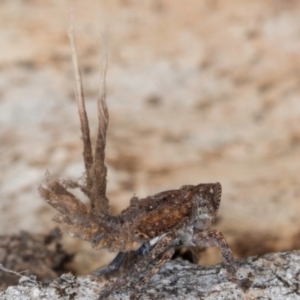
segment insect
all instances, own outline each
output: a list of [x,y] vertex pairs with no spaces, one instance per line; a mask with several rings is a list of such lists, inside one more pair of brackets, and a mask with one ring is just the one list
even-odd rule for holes
[[[39,188],[42,198],[58,212],[54,220],[59,223],[62,229],[68,232],[73,236],[90,242],[95,249],[105,248],[119,253],[115,259],[107,266],[95,272],[95,276],[102,276],[118,269],[128,254],[134,252],[136,257],[128,273],[117,279],[102,292],[99,299],[103,299],[130,281],[131,276],[138,275],[142,269],[148,268],[147,275],[143,277],[131,295],[131,299],[135,298],[147,282],[174,253],[176,246],[215,246],[220,247],[229,279],[234,280],[236,272],[235,262],[231,251],[222,233],[209,229],[211,224],[215,219],[220,205],[221,195],[221,183],[209,183],[184,186],[175,190],[166,191],[141,199],[133,197],[128,208],[123,211],[117,216],[109,215],[109,203],[106,193],[106,179],[107,169],[105,163],[105,155],[106,135],[109,117],[106,102],[105,78],[107,67],[107,49],[105,45],[102,57],[100,88],[98,103],[98,129],[96,142],[93,150],[90,137],[88,118],[86,112],[81,77],[78,62],[73,28],[71,28],[69,34],[71,44],[75,81],[75,94],[78,106],[83,142],[83,156],[85,168],[85,179],[83,183],[67,180],[48,179],[46,185]],[[88,206],[82,202],[69,191],[78,187],[90,200]]]

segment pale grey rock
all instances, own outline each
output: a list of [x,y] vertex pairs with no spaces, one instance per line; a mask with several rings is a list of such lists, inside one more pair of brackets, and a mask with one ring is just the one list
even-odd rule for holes
[[[249,300],[259,299],[284,300],[296,300],[300,299],[300,250],[295,251],[274,253],[260,257],[256,256],[237,261],[238,267],[237,277],[241,279],[252,278],[253,281],[249,288],[244,290],[236,284],[227,280],[225,272],[222,264],[210,267],[203,267],[189,263],[180,259],[168,262],[152,279],[149,283],[143,290],[138,299],[148,300],[157,299],[165,300],[169,299],[186,300],[197,300],[201,299],[210,300],[221,300],[225,299],[238,300],[242,299]],[[46,284],[36,283],[21,278],[18,286],[11,286],[0,294],[0,299],[6,300],[63,299],[74,299],[78,300],[97,299],[101,291],[108,282],[103,279],[97,279],[91,276],[86,276],[76,277],[70,274],[65,274],[58,278]],[[109,297],[110,300],[124,300],[129,299],[129,295],[133,287],[129,285]],[[139,278],[133,278],[133,286]]]

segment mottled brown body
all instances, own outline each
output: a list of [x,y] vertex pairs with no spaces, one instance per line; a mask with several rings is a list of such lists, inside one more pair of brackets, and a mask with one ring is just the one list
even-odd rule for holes
[[166,193],[165,192],[140,202],[139,206],[146,212],[142,217],[138,217],[134,226],[134,232],[137,236],[142,235],[147,239],[154,238],[168,232],[184,226],[191,217],[193,212],[192,208],[193,206],[192,199],[192,192],[185,193],[180,190],[178,191],[170,191]]
[[[232,280],[235,276],[236,269],[232,254],[222,234],[209,228],[216,216],[219,208],[221,197],[221,185],[217,183],[212,183],[184,186],[176,190],[166,191],[141,199],[133,197],[128,208],[121,212],[120,216],[110,216],[109,211],[109,204],[106,194],[106,176],[105,155],[106,133],[108,122],[108,111],[106,105],[105,77],[107,61],[106,56],[106,48],[104,54],[98,106],[99,123],[96,143],[94,151],[92,151],[87,114],[85,108],[81,78],[77,58],[73,30],[71,29],[70,36],[75,77],[75,92],[78,105],[84,149],[83,154],[86,173],[86,179],[84,183],[48,179],[47,185],[39,189],[41,195],[58,213],[55,219],[65,231],[76,237],[89,241],[95,249],[105,248],[119,253],[112,263],[108,266],[95,272],[99,276],[115,271],[120,267],[125,257],[133,253],[135,258],[128,274],[118,279],[100,295],[100,299],[107,297],[110,293],[128,282],[131,275],[137,274],[150,263],[154,265],[136,288],[131,298],[135,297],[142,287],[165,262],[172,257],[175,247],[182,245],[187,246],[217,246],[221,248],[228,276]],[[88,206],[84,204],[68,190],[78,188],[91,200]]]

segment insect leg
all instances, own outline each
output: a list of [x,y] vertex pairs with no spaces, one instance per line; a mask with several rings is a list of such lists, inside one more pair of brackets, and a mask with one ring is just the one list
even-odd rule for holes
[[138,260],[133,266],[127,274],[122,277],[118,279],[111,285],[105,289],[102,293],[99,298],[99,300],[105,299],[107,297],[113,292],[122,286],[123,286],[129,282],[131,277],[133,277],[140,273],[142,269],[155,259],[162,253],[166,251],[173,243],[174,239],[171,235],[167,235],[159,241],[157,243],[150,252],[149,254],[142,258],[138,259]]
[[232,252],[227,243],[222,233],[217,231],[218,230],[208,230],[208,231],[196,233],[192,238],[192,242],[198,246],[206,246],[219,247],[222,253],[222,254],[226,269],[228,278],[231,279],[235,278],[236,270],[236,266],[234,258]]
[[155,263],[155,264],[149,272],[144,276],[142,280],[140,280],[135,288],[135,289],[130,296],[130,300],[131,300],[135,299],[137,295],[142,289],[149,281],[152,277],[152,276],[156,274],[165,263],[171,259],[175,251],[174,247],[170,249],[168,249]]
[[99,269],[92,273],[94,275],[98,276],[102,276],[110,273],[115,271],[119,269],[123,262],[125,257],[128,254],[125,252],[119,252],[116,257],[112,260],[110,264],[104,267]]

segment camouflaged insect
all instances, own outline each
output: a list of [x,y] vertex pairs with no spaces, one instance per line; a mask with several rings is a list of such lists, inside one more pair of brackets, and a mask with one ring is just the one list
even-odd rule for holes
[[[221,195],[221,183],[212,183],[184,186],[176,190],[166,191],[141,199],[133,197],[128,208],[123,211],[117,216],[109,215],[109,202],[106,196],[106,177],[105,154],[106,134],[108,123],[108,111],[106,105],[105,77],[107,66],[107,51],[106,47],[103,55],[102,70],[98,103],[98,131],[96,143],[93,152],[90,137],[88,121],[86,112],[82,86],[82,82],[78,65],[73,29],[69,33],[71,44],[75,78],[75,91],[81,124],[81,128],[83,140],[83,153],[86,175],[84,184],[72,181],[48,180],[46,186],[41,186],[39,190],[41,195],[58,213],[55,219],[60,225],[62,229],[68,232],[73,236],[90,242],[95,249],[107,248],[108,250],[119,252],[115,259],[106,267],[95,272],[95,276],[102,276],[119,269],[127,254],[135,252],[135,258],[128,273],[117,279],[102,292],[99,299],[103,299],[113,292],[126,284],[132,276],[138,275],[141,270],[148,268],[147,273],[131,295],[131,300],[138,294],[144,285],[174,253],[176,246],[215,246],[220,247],[229,279],[234,280],[236,271],[233,255],[223,235],[219,231],[209,229],[217,214],[220,205]],[[85,205],[68,190],[78,187],[90,200],[89,205]]]

